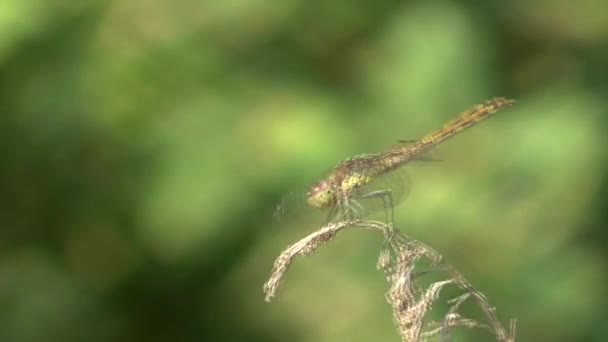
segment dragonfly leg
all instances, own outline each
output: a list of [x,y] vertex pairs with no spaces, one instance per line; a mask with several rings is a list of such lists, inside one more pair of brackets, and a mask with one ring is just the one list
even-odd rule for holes
[[[395,227],[394,212],[394,206],[392,194],[392,190],[388,189],[384,190],[378,190],[374,191],[364,194],[357,196],[360,198],[373,198],[378,197],[382,200],[386,218],[388,224],[390,224],[393,228]],[[389,218],[390,215],[390,220]]]
[[344,211],[343,214],[344,217],[349,220],[353,218],[352,209],[350,204],[348,198],[345,198],[343,202],[343,206],[342,206]]
[[363,215],[362,211],[364,210],[364,207],[357,201],[353,198],[346,198],[345,201],[346,214],[349,220],[361,219]]
[[352,199],[351,202],[352,204],[356,205],[356,207],[354,206],[352,207],[353,211],[355,214],[357,219],[362,219],[366,214],[367,216],[367,212],[365,208],[360,202],[355,199]]
[[330,223],[334,218],[339,216],[340,206],[338,205],[334,205],[336,206],[332,206],[330,209],[323,225],[324,226]]
[[354,217],[353,213],[356,213],[354,209],[351,205],[349,201],[342,201],[337,205],[333,206],[329,211],[324,223],[323,226],[333,221],[340,221],[344,219],[351,219]]
[[374,191],[358,196],[360,198],[380,198],[383,204],[386,220],[386,222],[389,226],[389,230],[386,235],[383,244],[381,255],[380,259],[388,259],[389,254],[391,249],[395,250],[399,250],[399,243],[396,241],[394,241],[395,237],[399,237],[399,235],[395,230],[394,210],[394,206],[392,194],[392,190],[387,189],[385,190],[380,190]]
[[353,220],[355,217],[356,212],[348,197],[343,199],[339,200],[338,204],[331,209],[328,215],[326,224],[329,223],[334,218],[338,221],[345,219]]

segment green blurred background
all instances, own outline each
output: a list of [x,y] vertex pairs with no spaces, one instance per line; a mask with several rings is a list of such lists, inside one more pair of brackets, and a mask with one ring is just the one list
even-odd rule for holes
[[[608,3],[601,0],[564,1],[364,1],[226,0],[128,1],[2,0],[0,10],[0,342],[63,341],[399,341],[384,294],[388,286],[374,267],[382,238],[359,232],[348,232],[318,254],[295,264],[274,303],[263,302],[262,286],[278,253],[320,223],[311,217],[273,222],[272,211],[285,193],[313,182],[338,161],[351,155],[387,149],[398,140],[420,137],[474,104],[494,96],[514,97],[519,104],[439,147],[440,163],[409,169],[413,189],[396,214],[400,229],[434,247],[489,297],[503,323],[517,317],[519,341],[605,341],[608,335],[607,248],[608,157],[605,138],[608,125]],[[457,335],[458,340],[489,341],[489,334],[468,331]]]

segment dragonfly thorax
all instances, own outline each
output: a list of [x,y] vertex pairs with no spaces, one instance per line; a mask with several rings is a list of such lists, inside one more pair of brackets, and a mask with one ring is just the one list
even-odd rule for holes
[[336,189],[330,181],[324,180],[319,182],[312,186],[310,190],[307,194],[307,201],[310,206],[314,208],[321,209],[325,209],[333,206],[337,202],[336,195]]

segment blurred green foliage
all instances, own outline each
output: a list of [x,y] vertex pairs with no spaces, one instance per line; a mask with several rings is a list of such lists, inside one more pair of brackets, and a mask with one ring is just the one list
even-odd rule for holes
[[[279,250],[315,228],[312,218],[272,223],[272,211],[284,192],[314,182],[332,165],[350,155],[384,149],[401,139],[412,139],[430,131],[468,107],[496,95],[518,98],[518,105],[440,147],[441,164],[410,169],[414,189],[396,214],[401,229],[436,248],[492,300],[501,319],[517,318],[519,341],[604,341],[608,335],[606,294],[608,171],[605,136],[608,125],[608,3],[599,0],[565,1],[327,1],[264,0],[92,1],[3,0],[0,4],[0,341],[398,341],[383,294],[387,285],[374,267],[381,240],[370,240],[366,234],[346,234],[318,255],[295,264],[275,304],[263,303],[262,285]],[[488,334],[458,335],[458,340],[488,340]]]

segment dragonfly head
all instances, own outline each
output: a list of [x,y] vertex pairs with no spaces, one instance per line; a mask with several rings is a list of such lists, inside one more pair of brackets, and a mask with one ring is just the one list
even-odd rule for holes
[[307,192],[307,201],[310,206],[314,208],[321,209],[329,208],[334,204],[336,199],[334,187],[326,180],[317,183],[311,187],[310,191]]

